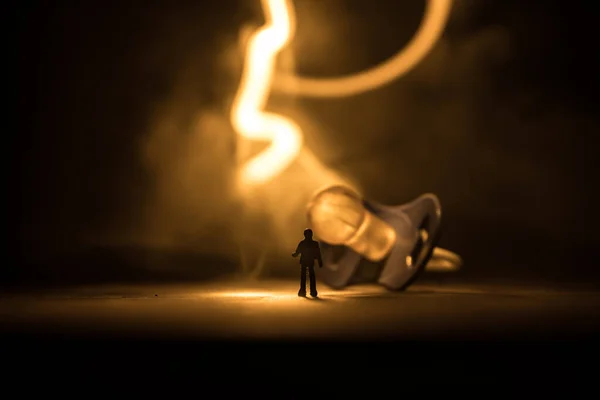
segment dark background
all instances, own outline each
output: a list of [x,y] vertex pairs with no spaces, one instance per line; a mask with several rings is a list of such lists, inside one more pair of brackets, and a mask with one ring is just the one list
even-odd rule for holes
[[[592,31],[598,11],[592,2],[503,1],[457,1],[443,39],[417,68],[387,87],[349,99],[298,99],[298,106],[324,129],[320,140],[330,143],[331,151],[315,150],[326,163],[357,178],[368,196],[386,204],[401,204],[426,191],[438,194],[444,207],[444,229],[441,245],[462,255],[466,266],[454,278],[475,281],[502,279],[515,281],[599,283],[600,279],[592,254],[598,239],[594,191],[599,129],[595,109],[598,78],[597,48]],[[158,115],[173,114],[176,125],[187,127],[200,109],[224,116],[236,89],[243,60],[238,47],[238,32],[244,24],[261,24],[261,9],[250,1],[217,2],[72,2],[29,2],[10,9],[11,34],[9,87],[16,87],[14,124],[4,130],[8,146],[8,257],[2,268],[2,283],[57,283],[137,280],[202,279],[238,268],[235,256],[228,253],[233,235],[229,222],[212,221],[195,239],[207,246],[171,246],[166,250],[143,241],[106,240],[143,232],[146,213],[163,187],[158,176],[179,153],[150,168],[143,152]],[[389,57],[411,38],[425,5],[421,2],[390,2],[297,0],[298,28],[294,49],[299,74],[331,77],[363,69]],[[221,163],[204,167],[214,175],[232,165],[233,132],[222,122]],[[203,179],[206,210],[224,196],[223,186]],[[208,152],[214,143],[200,140],[201,151]],[[167,216],[169,221],[190,220],[186,215]],[[196,268],[199,263],[215,268]]]

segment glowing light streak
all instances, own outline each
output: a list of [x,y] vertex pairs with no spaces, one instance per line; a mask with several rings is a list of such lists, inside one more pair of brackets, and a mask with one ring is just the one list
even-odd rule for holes
[[292,15],[292,9],[286,0],[261,0],[267,23],[250,37],[246,51],[246,60],[239,89],[231,111],[231,120],[234,128],[241,137],[254,140],[272,141],[270,146],[243,166],[241,172],[241,182],[247,184],[254,184],[266,182],[284,170],[297,156],[302,146],[303,139],[300,128],[292,121],[281,116],[263,111],[271,88],[276,56],[292,38],[294,33],[294,19]]
[[[233,127],[241,137],[252,140],[271,141],[270,146],[263,152],[253,158],[241,168],[240,180],[246,187],[269,181],[280,173],[297,158],[304,167],[324,183],[343,183],[361,193],[353,183],[327,168],[306,148],[302,148],[303,138],[300,127],[294,122],[280,115],[264,112],[269,93],[273,89],[283,92],[316,97],[344,97],[375,89],[397,79],[414,67],[428,54],[440,37],[449,15],[453,0],[428,0],[425,15],[417,32],[409,44],[389,60],[369,70],[345,77],[329,79],[313,79],[283,74],[273,83],[276,59],[279,53],[293,38],[296,23],[291,0],[261,0],[266,24],[250,36],[247,46],[245,63],[239,88],[233,103],[230,116]],[[447,264],[458,264],[447,254],[455,255],[447,250],[437,249],[438,269],[452,269]]]
[[325,79],[317,79],[288,75],[278,76],[273,86],[275,90],[299,95],[317,97],[343,97],[355,95],[363,92],[375,89],[389,83],[405,74],[418,64],[431,50],[442,34],[452,7],[452,0],[427,0],[426,10],[420,26],[409,44],[388,60],[368,70],[344,77]]
[[239,88],[231,110],[231,119],[233,127],[241,137],[252,140],[271,141],[269,147],[242,166],[240,174],[241,183],[248,185],[265,183],[280,173],[298,157],[306,164],[315,164],[315,160],[307,161],[303,155],[307,154],[311,160],[315,157],[306,150],[300,154],[303,142],[302,130],[296,123],[280,115],[263,112],[271,89],[307,96],[322,97],[341,97],[355,95],[368,90],[373,90],[398,78],[414,67],[427,55],[438,40],[442,33],[450,12],[453,0],[427,0],[427,7],[421,24],[410,43],[389,60],[373,68],[350,76],[328,79],[313,79],[290,75],[281,75],[273,82],[277,54],[291,41],[295,32],[295,16],[290,0],[261,0],[266,24],[251,35],[246,50],[246,60]]

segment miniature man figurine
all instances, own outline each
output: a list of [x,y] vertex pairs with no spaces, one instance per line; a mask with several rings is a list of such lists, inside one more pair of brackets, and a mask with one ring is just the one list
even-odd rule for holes
[[306,274],[308,269],[310,284],[310,295],[316,298],[318,294],[316,287],[316,281],[314,267],[314,261],[317,260],[321,269],[322,265],[322,261],[319,243],[313,240],[313,233],[311,229],[306,229],[304,232],[305,239],[299,243],[295,252],[292,256],[296,257],[301,254],[300,260],[301,270],[300,289],[297,296],[306,297]]

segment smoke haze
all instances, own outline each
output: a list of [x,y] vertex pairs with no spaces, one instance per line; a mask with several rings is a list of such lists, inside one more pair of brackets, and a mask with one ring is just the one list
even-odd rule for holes
[[[444,211],[443,246],[465,257],[463,277],[520,276],[579,279],[595,272],[578,258],[596,239],[589,174],[596,164],[598,121],[590,107],[597,65],[591,50],[588,54],[568,44],[577,39],[584,48],[588,39],[585,5],[546,5],[542,10],[534,2],[457,0],[444,36],[422,63],[400,79],[382,88],[350,98],[308,99],[274,94],[267,108],[295,120],[303,129],[307,147],[321,164],[299,161],[251,197],[240,195],[233,186],[238,163],[262,148],[260,143],[243,148],[229,122],[229,109],[243,69],[243,48],[249,29],[263,24],[259,2],[228,2],[220,8],[199,3],[112,8],[90,5],[66,8],[59,4],[14,11],[20,22],[17,56],[19,134],[15,137],[11,165],[10,223],[15,229],[13,250],[24,263],[7,269],[13,276],[32,277],[41,272],[28,261],[58,260],[45,269],[61,271],[62,277],[86,269],[87,261],[77,261],[70,267],[57,267],[63,255],[99,247],[111,253],[125,247],[193,256],[182,270],[171,257],[151,256],[153,266],[161,264],[161,280],[171,272],[183,279],[198,277],[193,270],[208,268],[229,272],[242,268],[259,268],[263,274],[296,274],[295,261],[288,258],[306,225],[304,207],[315,189],[346,177],[369,198],[387,204],[402,204],[427,191],[439,194]],[[425,7],[423,2],[296,1],[297,29],[295,41],[281,56],[280,67],[307,76],[337,76],[362,70],[389,58],[410,40]],[[145,259],[132,255],[127,262],[147,270]],[[119,279],[120,270],[113,268],[107,279]],[[147,278],[160,276],[148,271]]]

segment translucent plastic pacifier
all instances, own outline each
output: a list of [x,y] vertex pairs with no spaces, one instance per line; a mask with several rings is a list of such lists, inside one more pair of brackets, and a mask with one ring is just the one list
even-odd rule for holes
[[390,290],[402,290],[407,288],[425,268],[432,255],[440,235],[441,207],[439,200],[434,194],[425,194],[408,203],[397,206],[388,206],[366,200],[349,188],[342,186],[332,186],[316,194],[308,205],[308,221],[317,238],[321,241],[323,265],[320,275],[326,284],[334,288],[341,289],[349,285],[362,260],[381,263],[381,269],[376,281]]

